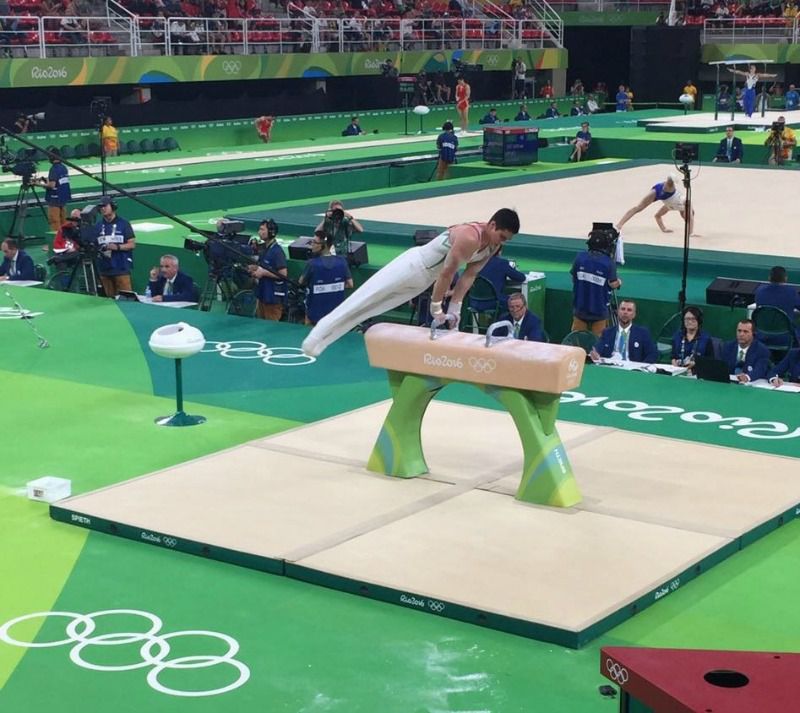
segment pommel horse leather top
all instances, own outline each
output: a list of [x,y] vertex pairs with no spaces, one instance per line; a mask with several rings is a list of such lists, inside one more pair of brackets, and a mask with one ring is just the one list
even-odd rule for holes
[[431,331],[424,327],[383,323],[372,326],[366,333],[365,338],[369,361],[372,366],[394,371],[436,377],[448,380],[556,394],[575,388],[580,384],[585,361],[585,352],[582,348],[527,341],[509,338],[492,342],[481,335],[455,331],[441,331],[436,339],[431,339]]

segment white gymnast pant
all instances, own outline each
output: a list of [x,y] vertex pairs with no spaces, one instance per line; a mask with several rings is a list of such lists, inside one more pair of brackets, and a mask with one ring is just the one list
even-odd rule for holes
[[421,248],[416,247],[408,250],[391,261],[371,277],[336,308],[317,323],[303,343],[303,348],[306,353],[317,355],[339,338],[365,320],[397,307],[413,299],[433,284],[443,268],[444,260],[431,267],[426,267]]
[[677,192],[668,198],[662,201],[663,205],[670,210],[679,211],[683,211],[685,208],[685,198],[681,193]]

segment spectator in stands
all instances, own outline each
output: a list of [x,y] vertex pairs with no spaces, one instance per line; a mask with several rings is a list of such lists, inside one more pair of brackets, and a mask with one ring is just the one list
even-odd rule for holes
[[697,306],[686,306],[682,312],[682,327],[673,334],[672,341],[671,362],[673,366],[684,366],[690,369],[694,367],[696,356],[713,357],[713,343],[710,335],[703,331],[703,311]]
[[636,304],[633,300],[624,299],[620,302],[617,311],[618,325],[605,329],[590,355],[593,361],[597,361],[601,358],[608,358],[635,362],[654,363],[658,361],[659,355],[657,347],[648,329],[633,323],[637,313]]
[[311,243],[312,256],[308,261],[299,280],[300,285],[309,286],[306,298],[306,313],[305,324],[314,325],[341,304],[345,297],[345,289],[353,289],[353,281],[346,257],[329,253],[332,243],[331,237],[325,235],[324,231],[316,231]]
[[797,110],[800,105],[800,96],[794,84],[789,84],[789,88],[785,95],[785,109],[789,111]]
[[64,16],[60,22],[60,29],[62,37],[68,45],[79,45],[84,43],[87,38],[87,26],[83,24],[80,18],[78,17],[79,13],[73,1],[70,1],[64,10]]
[[[522,340],[541,342],[546,341],[543,331],[541,321],[538,316],[528,310],[524,294],[517,292],[508,297],[507,306],[508,312],[500,316],[500,321],[510,321],[513,325],[513,338]],[[495,330],[496,336],[507,336],[508,328]]]
[[555,95],[554,90],[551,83],[551,80],[546,80],[540,91],[540,98],[552,99]]
[[743,156],[743,145],[741,139],[734,136],[734,127],[729,125],[726,129],[726,136],[720,141],[716,155],[712,161],[716,162],[740,163]]
[[628,95],[624,85],[620,84],[618,88],[618,91],[615,97],[616,106],[615,108],[617,112],[622,112],[627,111],[628,101]]
[[259,251],[258,264],[249,266],[250,275],[258,280],[256,291],[257,300],[256,317],[263,320],[278,321],[282,318],[286,294],[286,288],[287,266],[285,254],[277,241],[277,227],[273,220],[263,220],[259,226],[258,235],[263,248]]
[[578,77],[573,83],[570,89],[569,94],[574,97],[583,97],[585,92],[584,86],[581,80]]
[[531,117],[527,110],[526,105],[522,104],[519,108],[518,112],[513,121],[527,121],[531,120]]
[[49,227],[54,231],[58,231],[66,219],[66,204],[72,199],[68,169],[62,162],[60,152],[54,149],[50,153],[49,158],[51,165],[47,178],[41,180],[46,189],[45,201],[48,207],[47,212]]
[[267,143],[270,141],[272,128],[274,123],[274,117],[270,115],[259,116],[255,121],[255,127],[258,135],[262,142]]
[[781,309],[792,320],[797,316],[800,309],[800,296],[796,288],[787,284],[788,278],[786,269],[781,266],[773,266],[769,273],[769,284],[762,284],[755,291],[755,302],[757,306],[771,306]]
[[479,122],[480,124],[487,125],[495,124],[501,122],[497,115],[497,109],[493,107],[487,113]]
[[118,130],[113,124],[113,120],[111,116],[106,116],[101,129],[102,147],[103,152],[106,157],[118,156],[119,147]]
[[728,365],[729,373],[742,383],[758,380],[766,377],[770,362],[770,353],[768,348],[754,339],[754,325],[751,319],[744,319],[737,324],[736,339],[724,345],[721,357]]
[[149,278],[149,286],[153,302],[193,302],[196,298],[196,292],[193,280],[190,276],[180,271],[178,258],[173,255],[167,254],[160,257],[160,266],[151,268]]
[[13,34],[7,31],[4,19],[2,15],[10,14],[8,10],[0,10],[0,45],[2,45],[2,54],[4,58],[11,58],[11,54],[10,45]]
[[800,381],[800,349],[792,349],[786,355],[774,368],[769,371],[767,376],[769,383],[776,387],[781,387],[784,383],[784,376],[787,381],[796,383]]
[[573,311],[572,330],[590,330],[598,337],[606,327],[608,318],[608,309],[612,289],[619,289],[622,283],[617,275],[615,263],[613,259],[616,243],[609,231],[592,231],[587,242],[588,250],[578,254],[570,271],[573,282]]
[[555,102],[551,102],[549,106],[545,112],[544,118],[550,119],[557,118],[561,116],[557,106]]
[[170,42],[172,46],[172,52],[176,55],[181,55],[185,54],[185,47],[189,41],[187,28],[183,19],[175,17],[171,20],[169,24]]
[[577,162],[581,161],[584,155],[588,150],[590,146],[592,137],[591,135],[589,122],[582,122],[581,129],[577,132],[575,137],[570,142],[574,148],[569,158],[569,162]]
[[627,96],[626,111],[633,111],[634,109],[633,102],[634,98],[634,94],[630,86],[625,86],[625,92]]
[[345,136],[355,136],[362,135],[365,133],[360,125],[360,121],[358,116],[352,116],[350,124],[343,130],[342,135]]
[[132,226],[128,221],[117,214],[117,205],[112,197],[104,196],[99,203],[102,218],[94,228],[96,239],[102,250],[98,263],[101,281],[106,297],[113,298],[121,291],[132,291],[131,276],[133,265],[133,255],[136,245],[135,235]]
[[437,180],[444,180],[447,176],[450,165],[456,162],[456,154],[458,146],[458,140],[454,130],[454,126],[451,121],[446,121],[442,126],[442,132],[437,138],[438,159],[437,166]]
[[793,150],[797,143],[794,130],[786,126],[785,117],[779,116],[777,120],[774,124],[775,128],[768,132],[767,138],[765,139],[764,144],[770,147],[770,153],[768,161],[770,165],[781,165],[785,162],[791,160]]
[[587,99],[585,108],[588,114],[594,114],[600,112],[600,107],[594,95],[590,94]]
[[570,110],[570,116],[580,116],[585,114],[584,110],[582,106],[577,99],[575,100]]
[[8,237],[0,245],[4,258],[0,267],[0,281],[31,280],[35,280],[35,270],[33,260],[24,250],[20,250],[16,239]]
[[469,306],[473,309],[480,311],[487,311],[493,309],[496,302],[501,312],[506,310],[508,298],[505,293],[506,286],[510,283],[524,283],[526,278],[525,274],[516,269],[515,265],[501,255],[502,246],[487,262],[479,272],[479,276],[491,283],[497,299],[481,300],[470,297]]

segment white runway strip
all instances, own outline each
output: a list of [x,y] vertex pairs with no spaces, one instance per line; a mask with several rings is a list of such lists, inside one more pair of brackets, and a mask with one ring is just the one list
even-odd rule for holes
[[[498,208],[511,207],[520,213],[522,233],[570,238],[585,238],[594,221],[617,222],[628,209],[641,200],[655,183],[664,181],[669,172],[681,176],[672,164],[660,164],[557,179],[361,208],[356,211],[358,219],[440,226],[467,221],[484,221]],[[745,254],[761,254],[800,257],[800,241],[797,237],[795,207],[799,173],[766,167],[762,169],[713,164],[692,167],[692,195],[696,216],[696,231],[702,235],[691,242],[694,248]],[[622,230],[626,244],[683,247],[683,222],[677,212],[670,212],[663,220],[673,233],[661,233],[653,218],[661,203],[650,206],[630,220]]]

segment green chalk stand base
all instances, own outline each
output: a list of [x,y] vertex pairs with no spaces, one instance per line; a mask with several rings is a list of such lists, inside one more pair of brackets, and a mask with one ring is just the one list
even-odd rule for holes
[[[570,507],[580,502],[581,496],[568,459],[555,425],[560,397],[555,394],[473,384],[503,405],[512,417],[523,444],[524,464],[520,484],[515,497],[524,502],[560,507]],[[429,470],[422,451],[421,436],[422,421],[429,403],[444,386],[452,382],[435,377],[427,377],[389,370],[388,377],[393,396],[393,402],[367,464],[368,470],[392,476],[408,478],[426,474]]]

